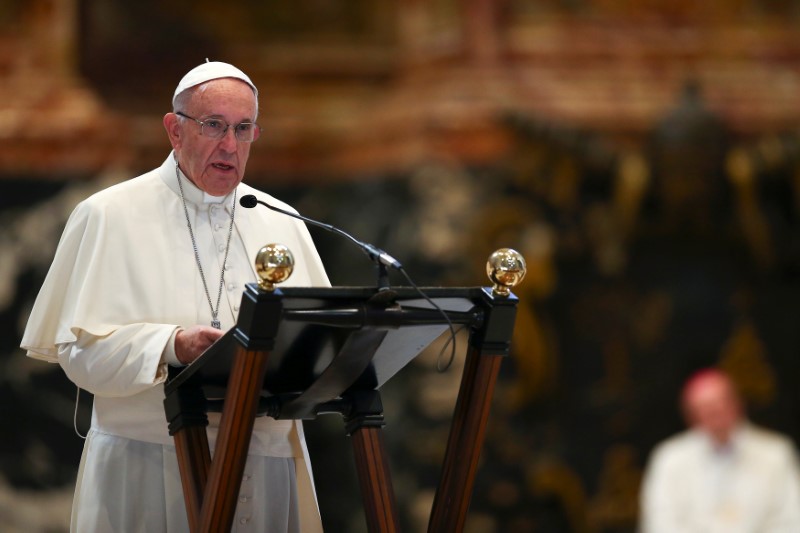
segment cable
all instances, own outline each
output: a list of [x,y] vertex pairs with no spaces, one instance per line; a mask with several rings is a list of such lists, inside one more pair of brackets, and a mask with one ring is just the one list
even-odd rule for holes
[[80,391],[81,391],[80,387],[76,387],[77,391],[75,404],[75,408],[73,418],[73,428],[75,432],[81,439],[86,440],[87,436],[80,433],[78,429],[77,422],[78,409],[80,398]]
[[[402,273],[405,278],[412,287],[428,302],[437,310],[440,312],[447,322],[450,333],[450,337],[441,349],[437,359],[437,371],[441,373],[445,372],[451,365],[455,357],[456,349],[456,332],[452,322],[447,314],[437,303],[421,290],[411,278],[402,266],[396,269]],[[446,364],[442,367],[442,357],[448,345],[451,345],[451,352]]]

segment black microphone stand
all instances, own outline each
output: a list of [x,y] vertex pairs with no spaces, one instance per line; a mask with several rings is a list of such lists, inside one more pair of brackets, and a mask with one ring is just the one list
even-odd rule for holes
[[426,295],[414,282],[405,270],[400,262],[384,251],[368,243],[362,242],[346,232],[336,227],[304,216],[300,214],[279,208],[257,199],[255,195],[250,194],[240,197],[240,206],[247,208],[252,208],[259,204],[279,213],[295,218],[345,237],[362,249],[375,264],[377,269],[377,286],[378,292],[373,297],[376,302],[380,301],[387,302],[393,300],[394,294],[389,283],[388,266],[400,272],[414,289],[437,310],[441,313],[449,328],[451,336],[449,341],[442,347],[442,353],[449,343],[451,352],[449,360],[442,371],[450,366],[455,356],[456,346],[455,330],[451,320],[446,312],[433,300]]
[[375,260],[377,272],[377,287],[378,291],[383,291],[391,289],[388,274],[388,270],[386,266],[379,261]]
[[395,268],[402,269],[402,265],[380,249],[368,243],[358,241],[357,243],[368,256],[375,263],[377,276],[377,287],[379,291],[388,290],[390,286],[387,263],[383,258],[387,257],[391,260],[390,264]]

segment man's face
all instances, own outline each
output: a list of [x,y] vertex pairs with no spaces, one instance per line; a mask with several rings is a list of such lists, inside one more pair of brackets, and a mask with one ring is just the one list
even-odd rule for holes
[[190,119],[180,118],[172,112],[164,116],[164,123],[182,171],[198,188],[213,196],[224,196],[231,192],[243,179],[251,143],[238,141],[234,134],[234,126],[242,122],[255,122],[256,100],[252,89],[245,82],[231,78],[223,78],[208,82],[205,86],[195,89],[186,109],[179,110],[187,115],[203,121],[213,118],[223,120],[231,126],[222,138],[216,139],[201,135],[201,125]]
[[742,416],[740,403],[731,383],[727,379],[715,376],[711,376],[703,379],[694,384],[687,392],[684,402],[690,424],[704,431],[720,444],[727,442]]

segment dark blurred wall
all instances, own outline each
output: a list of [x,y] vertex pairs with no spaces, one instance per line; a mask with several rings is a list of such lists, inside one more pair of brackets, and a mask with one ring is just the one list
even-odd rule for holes
[[[420,285],[485,285],[484,261],[492,250],[509,245],[525,254],[530,273],[515,292],[522,300],[512,355],[503,365],[468,523],[471,531],[634,532],[639,481],[647,456],[658,441],[683,428],[676,402],[680,383],[696,368],[717,364],[731,372],[747,399],[753,419],[800,440],[798,376],[800,269],[800,135],[800,43],[795,2],[742,0],[708,5],[689,2],[418,0],[387,2],[194,2],[37,0],[0,5],[0,185],[0,364],[3,443],[0,447],[0,510],[14,531],[63,531],[82,441],[72,431],[76,391],[58,368],[26,359],[17,347],[29,311],[71,207],[93,191],[160,164],[169,148],[160,122],[180,75],[207,57],[234,62],[252,75],[261,89],[262,139],[254,146],[247,177],[251,183],[400,257]],[[436,372],[437,344],[384,388],[387,442],[404,527],[411,532],[425,527],[458,383],[459,360],[448,373]],[[351,452],[341,419],[331,416],[306,424],[324,521],[328,531],[360,531],[364,526]],[[335,285],[372,285],[372,266],[349,243],[311,229]],[[77,412],[78,427],[87,429],[91,398],[84,393]],[[43,497],[53,513],[39,513]]]

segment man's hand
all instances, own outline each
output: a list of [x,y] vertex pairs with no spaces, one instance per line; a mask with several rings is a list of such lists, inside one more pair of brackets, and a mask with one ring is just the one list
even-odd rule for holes
[[218,329],[208,326],[203,326],[197,325],[186,329],[182,329],[178,331],[175,337],[175,353],[179,361],[183,364],[188,364],[195,360],[205,350],[218,339],[223,336],[224,332]]

